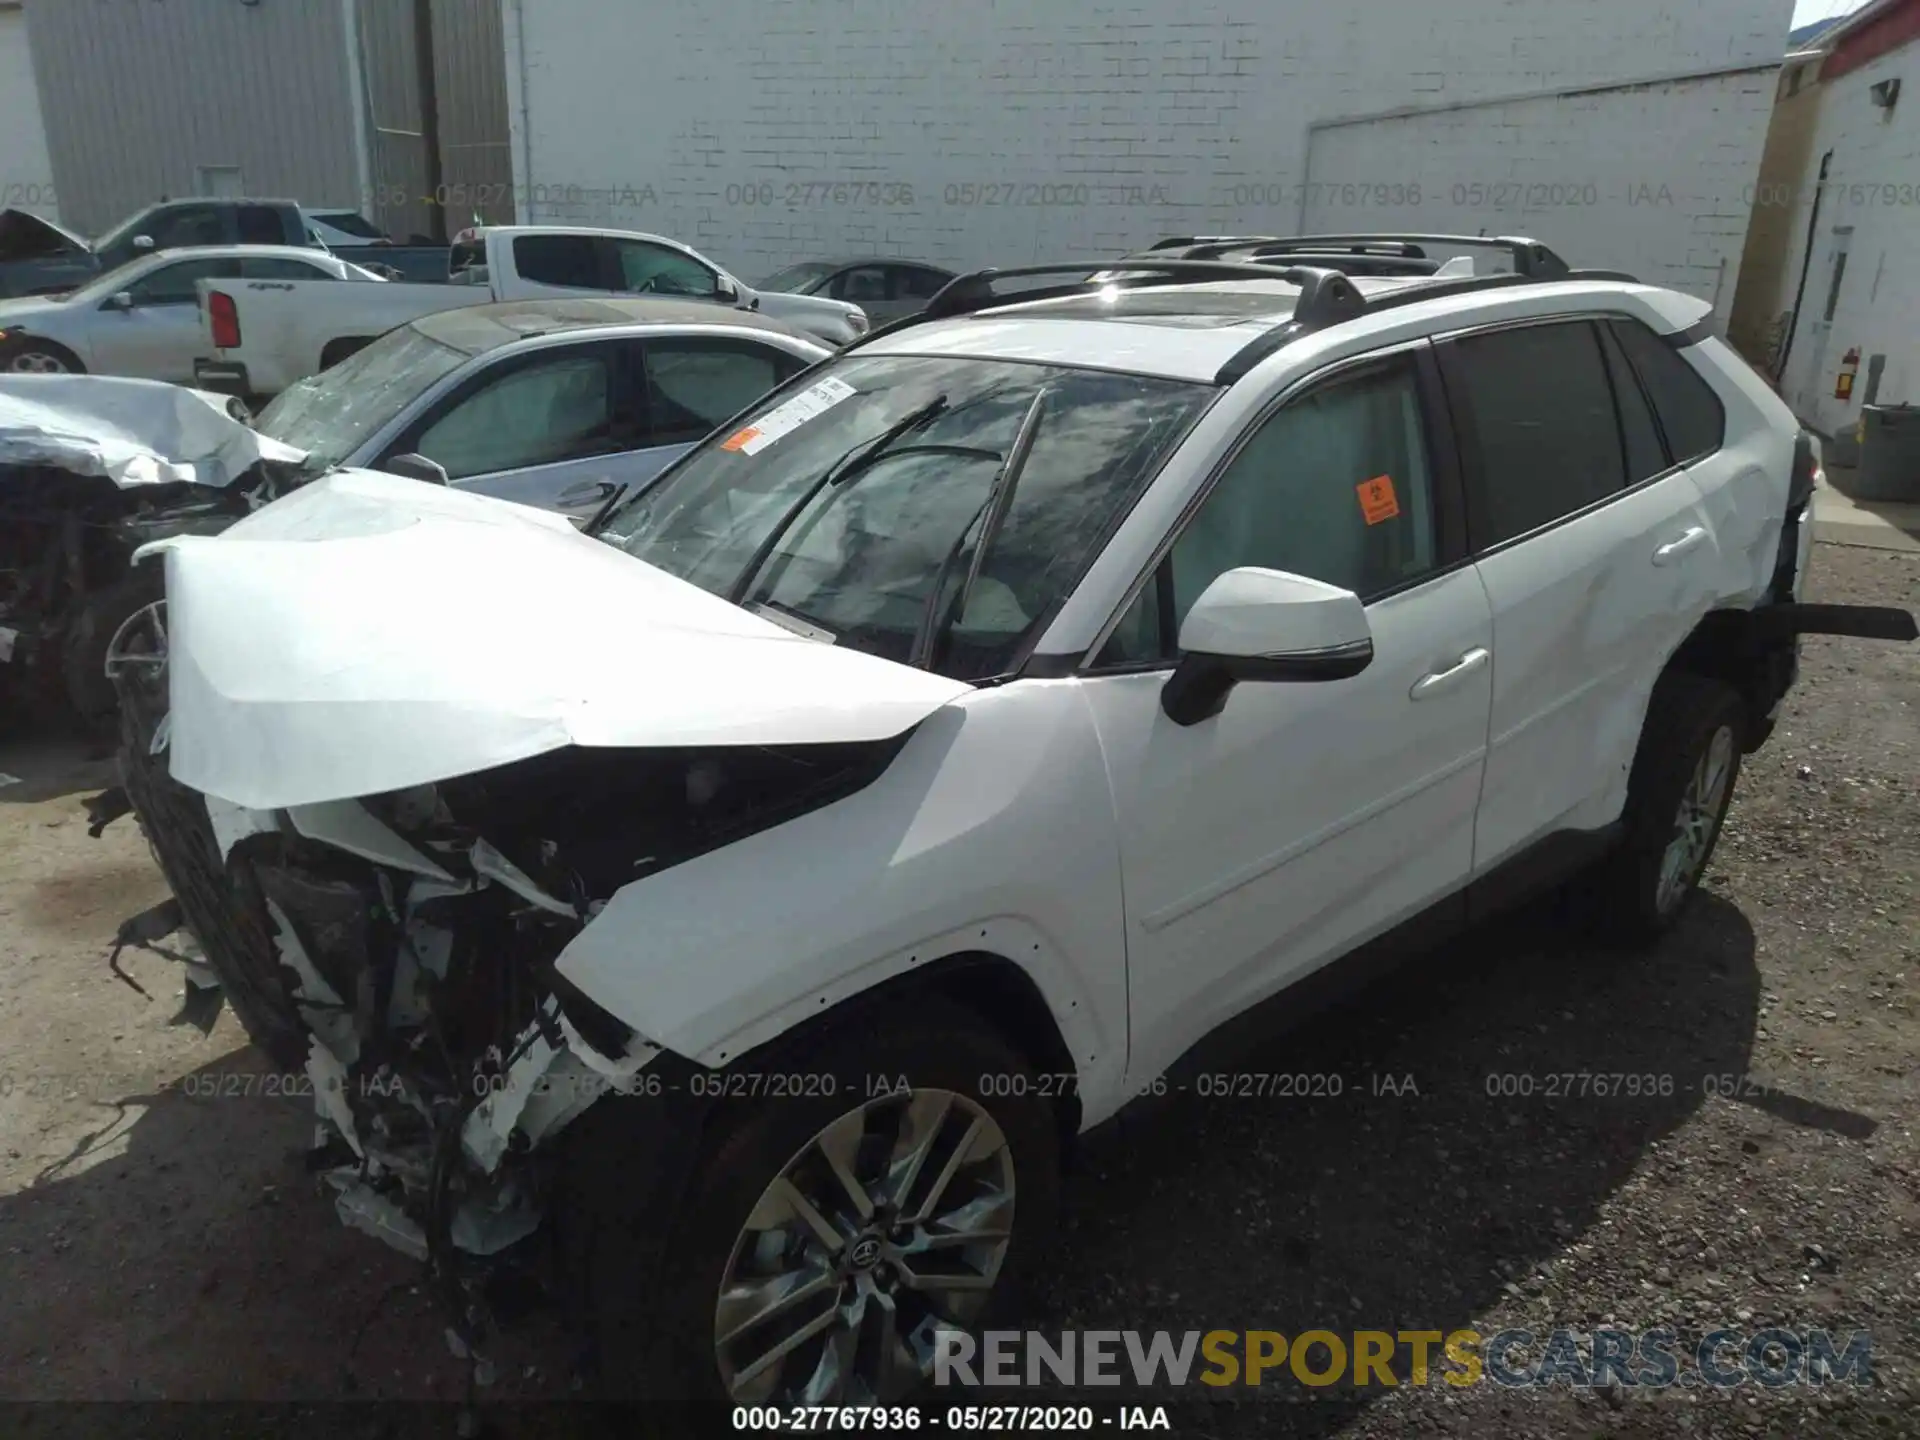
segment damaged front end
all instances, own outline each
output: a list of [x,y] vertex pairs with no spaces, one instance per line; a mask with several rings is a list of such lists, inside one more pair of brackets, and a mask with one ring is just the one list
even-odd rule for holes
[[7,709],[30,710],[61,702],[89,725],[110,722],[116,701],[104,665],[115,631],[163,592],[159,565],[135,565],[136,552],[155,541],[219,533],[298,483],[300,452],[259,435],[221,398],[157,382],[93,376],[0,377],[0,690],[8,693]]
[[[263,812],[188,790],[167,773],[164,689],[134,669],[122,673],[128,713],[143,740],[124,751],[128,783],[182,911],[255,1039],[310,1083],[319,1125],[309,1165],[331,1187],[340,1220],[429,1265],[462,1354],[479,1357],[490,1310],[482,1297],[504,1272],[545,1278],[557,1184],[553,1139],[606,1095],[685,1096],[691,1063],[661,1051],[558,974],[556,960],[622,886],[852,792],[879,773],[900,742],[696,749],[565,749],[457,779],[380,795]],[[692,1107],[674,1103],[656,1112],[690,1123]]]

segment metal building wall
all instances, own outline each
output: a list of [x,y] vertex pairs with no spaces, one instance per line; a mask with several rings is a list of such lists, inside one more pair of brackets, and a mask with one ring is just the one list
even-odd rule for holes
[[28,28],[62,220],[77,229],[97,232],[146,203],[198,193],[197,166],[238,166],[244,190],[257,197],[295,198],[309,205],[358,206],[362,201],[343,9],[338,0],[271,0],[249,5],[237,0],[27,0]]
[[362,210],[379,228],[401,241],[432,236],[432,169],[428,162],[423,118],[418,15],[414,0],[356,0],[358,53],[366,103],[365,132],[368,138],[370,193]]
[[476,214],[488,224],[512,224],[514,215],[504,44],[499,0],[432,0],[432,8],[443,189],[450,232],[472,223]]

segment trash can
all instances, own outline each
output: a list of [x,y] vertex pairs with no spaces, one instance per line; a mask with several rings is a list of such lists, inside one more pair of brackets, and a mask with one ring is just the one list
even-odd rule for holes
[[1920,407],[1904,404],[1895,406],[1865,405],[1862,410],[1860,457],[1852,493],[1853,499],[1920,502]]

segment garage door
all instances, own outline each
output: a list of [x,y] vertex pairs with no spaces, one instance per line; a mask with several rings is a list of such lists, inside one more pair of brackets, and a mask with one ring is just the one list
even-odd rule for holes
[[[1771,94],[1763,76],[1724,77],[1506,102],[1321,125],[1312,131],[1300,219],[1308,233],[1397,229],[1473,235],[1527,235],[1551,245],[1576,266],[1630,271],[1646,280],[1730,305],[1748,209],[1744,192],[1756,170]],[[1685,142],[1730,105],[1752,109],[1752,144],[1727,152]]]

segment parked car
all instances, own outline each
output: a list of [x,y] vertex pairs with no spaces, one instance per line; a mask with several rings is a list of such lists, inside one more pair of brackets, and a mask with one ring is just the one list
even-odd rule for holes
[[50,220],[26,210],[11,208],[0,211],[0,298],[62,293],[77,287],[99,271],[87,240]]
[[86,376],[0,375],[0,718],[58,702],[85,724],[100,727],[114,720],[115,695],[104,669],[109,643],[125,619],[160,597],[160,567],[133,565],[133,552],[148,541],[178,533],[210,533],[275,497],[298,479],[285,465],[301,454],[252,431],[220,397],[146,380]]
[[404,324],[334,366],[283,391],[254,421],[260,433],[305,452],[304,471],[314,476],[336,467],[389,469],[403,456],[416,476],[422,457],[455,487],[587,518],[620,487],[642,483],[726,420],[787,379],[832,353],[826,346],[771,319],[690,301],[607,297],[513,302],[440,312]]
[[156,203],[139,211],[90,241],[45,219],[15,209],[0,215],[0,295],[28,295],[72,289],[94,276],[119,269],[133,261],[161,250],[223,246],[277,246],[326,248],[313,238],[303,211],[292,201],[199,198]]
[[291,284],[323,283],[333,291],[342,280],[382,283],[378,276],[316,249],[254,244],[165,251],[136,259],[66,294],[0,302],[0,371],[31,374],[101,373],[193,384],[197,359],[206,353],[196,283],[229,280],[248,291],[272,291]]
[[853,344],[739,416],[583,533],[467,495],[346,471],[263,508],[217,538],[168,540],[165,683],[146,681],[124,759],[188,919],[270,1055],[307,1069],[330,1143],[315,1153],[346,1221],[432,1262],[462,1354],[486,1349],[479,1275],[541,1252],[525,1238],[556,1212],[563,1295],[597,1342],[602,1384],[619,1396],[776,1407],[899,1400],[1045,1247],[1066,1144],[1166,1078],[1208,1035],[1334,965],[1444,938],[1536,886],[1575,878],[1600,922],[1642,939],[1677,924],[1712,853],[1744,756],[1764,742],[1796,675],[1800,633],[1915,637],[1907,612],[1804,603],[1818,443],[1709,326],[1705,302],[1648,285],[1583,276],[1534,241],[1458,241],[1511,249],[1513,275],[1349,277],[1334,266],[1142,260],[1093,285],[1094,261],[968,275],[920,319]]
[[463,232],[449,251],[450,285],[391,284],[382,290],[345,296],[296,284],[267,293],[241,292],[215,285],[204,286],[208,360],[198,369],[198,383],[215,390],[271,396],[307,375],[326,369],[397,325],[431,312],[511,300],[614,294],[668,296],[766,315],[836,345],[865,332],[869,323],[858,307],[815,296],[759,295],[690,249],[660,237],[579,227],[490,227]]
[[953,272],[932,265],[889,258],[858,258],[833,261],[810,261],[792,265],[761,281],[757,288],[762,291],[825,296],[857,305],[876,323],[885,323],[920,311],[955,276]]

